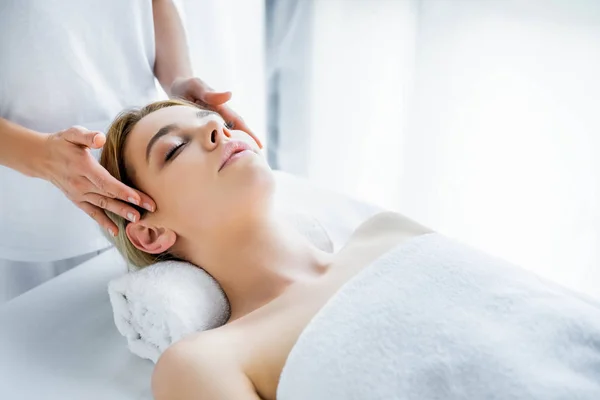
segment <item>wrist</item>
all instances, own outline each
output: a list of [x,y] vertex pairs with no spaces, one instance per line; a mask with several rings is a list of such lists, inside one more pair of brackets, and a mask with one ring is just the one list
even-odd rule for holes
[[48,136],[24,127],[5,119],[0,118],[0,165],[8,167],[28,176],[35,177],[42,177],[45,172],[45,168],[47,157],[46,144]]
[[165,92],[170,98],[175,97],[181,96],[181,86],[185,84],[185,82],[194,77],[185,75],[178,75],[170,81],[169,85],[165,87]]
[[23,152],[23,159],[26,160],[22,168],[25,175],[36,178],[46,179],[46,175],[48,171],[48,155],[47,146],[50,135],[34,131],[30,131],[26,136],[25,145]]

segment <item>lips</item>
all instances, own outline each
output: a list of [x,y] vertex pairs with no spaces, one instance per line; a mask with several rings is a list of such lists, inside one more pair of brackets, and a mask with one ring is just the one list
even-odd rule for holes
[[251,147],[246,142],[237,140],[230,140],[225,143],[223,147],[223,151],[221,157],[221,163],[218,171],[220,171],[228,164],[235,159],[237,154],[247,151],[253,151]]

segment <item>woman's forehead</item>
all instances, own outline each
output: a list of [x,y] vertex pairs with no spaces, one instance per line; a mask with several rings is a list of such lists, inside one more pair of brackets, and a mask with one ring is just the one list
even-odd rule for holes
[[159,130],[166,125],[179,123],[184,124],[189,121],[193,121],[196,117],[195,116],[199,110],[198,108],[187,106],[169,106],[155,111],[143,117],[134,127],[131,133],[131,135],[135,137],[140,136],[147,141]]

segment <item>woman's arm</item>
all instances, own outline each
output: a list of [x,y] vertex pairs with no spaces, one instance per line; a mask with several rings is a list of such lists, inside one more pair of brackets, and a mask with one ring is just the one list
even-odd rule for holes
[[88,149],[93,148],[101,148],[105,141],[103,133],[88,130],[82,127],[74,127],[51,134],[42,134],[7,120],[0,118],[0,164],[29,176],[44,179],[54,184],[78,207],[89,215],[114,236],[118,231],[117,227],[101,209],[105,209],[129,219],[140,219],[139,212],[126,202],[142,205],[151,211],[156,207],[149,197],[138,192],[112,177],[105,169],[100,166]]
[[152,389],[155,400],[261,400],[252,383],[242,370],[229,347],[197,339],[187,341],[185,340],[170,347],[160,358],[155,368],[152,379]]
[[154,72],[156,77],[167,94],[171,97],[171,88],[176,79],[186,79],[192,77],[192,70],[190,61],[185,33],[182,23],[177,10],[172,0],[153,0],[153,13],[155,34],[156,50],[156,59],[154,68]]
[[0,117],[0,165],[10,168],[32,177],[40,177],[43,167],[44,144],[47,136],[16,124]]

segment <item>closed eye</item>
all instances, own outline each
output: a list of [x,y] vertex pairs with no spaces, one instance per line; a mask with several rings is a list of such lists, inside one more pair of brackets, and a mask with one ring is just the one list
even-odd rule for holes
[[170,161],[178,155],[180,149],[182,149],[188,142],[189,141],[184,141],[179,144],[169,149],[165,155],[165,162],[169,162]]

